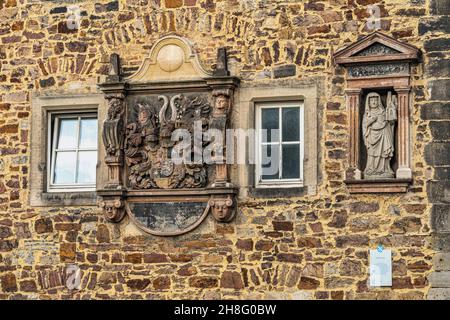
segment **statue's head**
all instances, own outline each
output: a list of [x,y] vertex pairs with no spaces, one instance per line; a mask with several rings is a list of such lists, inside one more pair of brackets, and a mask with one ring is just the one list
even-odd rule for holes
[[226,198],[219,198],[213,199],[209,201],[209,204],[212,210],[213,216],[219,221],[225,222],[230,220],[233,216],[234,214],[233,202],[232,198],[229,196]]
[[110,120],[116,119],[121,113],[122,111],[122,102],[120,99],[116,98],[113,98],[109,101],[108,118]]
[[369,104],[370,108],[378,108],[379,104],[379,97],[375,96],[373,96],[369,98]]
[[150,115],[150,114],[149,110],[144,107],[141,104],[139,107],[138,118],[138,120],[141,125],[145,125],[149,121]]
[[381,98],[379,94],[375,92],[372,92],[367,95],[366,106],[366,112],[373,111],[374,111],[377,109],[383,109],[382,103],[381,102]]
[[216,99],[216,108],[220,110],[227,110],[228,108],[229,98],[227,96],[223,95],[218,95]]

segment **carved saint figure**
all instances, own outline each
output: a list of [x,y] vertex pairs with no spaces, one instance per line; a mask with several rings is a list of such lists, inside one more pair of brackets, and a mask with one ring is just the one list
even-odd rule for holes
[[397,113],[396,109],[397,103],[396,97],[389,92],[387,102],[387,109],[384,108],[381,100],[381,96],[378,93],[372,92],[367,95],[365,107],[365,111],[362,124],[363,137],[367,152],[367,164],[364,173],[364,179],[373,179],[394,178],[394,173],[390,165],[394,152],[394,127],[397,117]]

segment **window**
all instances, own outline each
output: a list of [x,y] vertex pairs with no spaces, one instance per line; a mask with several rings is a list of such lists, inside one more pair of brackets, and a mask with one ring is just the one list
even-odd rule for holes
[[303,159],[304,149],[303,126],[303,105],[300,103],[286,102],[284,103],[266,103],[256,105],[256,121],[257,135],[256,152],[257,156],[256,173],[256,185],[261,187],[275,185],[297,186],[302,185],[303,179]]
[[96,182],[97,148],[98,123],[96,113],[91,113],[87,112],[82,114],[66,113],[51,113],[49,120],[49,141],[48,145],[51,146],[49,153],[49,159],[50,169],[48,172],[48,191],[90,191],[95,190]]

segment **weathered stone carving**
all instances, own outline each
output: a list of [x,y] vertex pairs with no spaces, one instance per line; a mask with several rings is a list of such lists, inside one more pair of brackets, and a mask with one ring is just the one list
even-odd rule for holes
[[[207,183],[207,172],[202,160],[201,149],[208,143],[202,141],[202,134],[209,128],[209,117],[212,108],[203,96],[188,96],[177,94],[170,98],[166,96],[158,96],[158,100],[163,103],[159,109],[146,104],[139,104],[134,107],[137,114],[137,121],[130,122],[127,126],[125,149],[126,163],[129,168],[128,182],[133,189],[159,189],[198,188],[205,187]],[[184,133],[188,133],[190,141],[171,139],[175,129],[185,129]],[[172,153],[173,149],[184,151],[184,155],[179,155],[181,161],[172,160]],[[196,150],[195,146],[200,140],[199,150],[200,154],[195,154]],[[184,147],[186,143],[191,146]],[[193,153],[194,159],[190,158]]]
[[399,51],[384,45],[378,42],[375,42],[375,43],[361,51],[356,54],[356,56],[379,56],[395,54],[399,54],[401,52]]
[[383,106],[380,95],[376,92],[372,92],[367,95],[365,107],[365,111],[362,123],[362,129],[364,142],[367,152],[367,163],[364,172],[364,179],[394,178],[394,172],[389,164],[394,154],[394,125],[397,118],[397,102],[396,97],[389,92],[386,110]]
[[234,91],[240,80],[230,75],[225,47],[218,50],[216,67],[213,73],[205,71],[187,40],[174,36],[168,36],[155,43],[149,55],[135,74],[122,79],[120,72],[120,59],[114,53],[111,57],[111,70],[105,81],[100,86],[109,104],[108,116],[104,123],[103,140],[106,152],[105,163],[109,169],[108,182],[105,187],[96,191],[103,201],[98,204],[104,209],[106,218],[113,222],[119,222],[126,212],[139,229],[156,236],[175,236],[189,232],[199,226],[210,212],[218,222],[229,222],[235,215],[237,189],[231,183],[228,176],[228,165],[224,156],[226,152],[226,131],[233,102]]
[[108,109],[107,117],[103,124],[103,128],[102,137],[106,153],[105,162],[108,167],[108,181],[105,188],[112,189],[121,188],[121,168],[123,164],[123,155],[122,151],[124,138],[124,130],[123,117],[125,108],[123,95],[119,94],[111,94],[106,97],[108,101],[109,108]]
[[108,221],[116,223],[121,221],[125,215],[125,211],[124,204],[122,200],[118,198],[113,198],[115,199],[108,199],[101,201],[100,200],[99,206],[103,208],[105,217]]
[[384,63],[382,64],[371,65],[355,66],[349,66],[348,71],[349,77],[354,78],[362,77],[381,76],[396,74],[407,74],[409,71],[409,63]]
[[229,90],[218,90],[214,91],[213,95],[215,98],[215,102],[214,115],[217,116],[226,115],[230,112],[231,99]]
[[209,205],[211,209],[213,215],[216,220],[220,222],[228,222],[232,220],[235,214],[235,207],[233,199],[229,194],[226,198],[214,198],[209,201]]
[[106,150],[107,157],[118,157],[122,146],[123,140],[123,121],[122,117],[124,110],[123,99],[112,97],[109,101],[109,107],[107,115],[107,119],[104,121],[103,130],[103,140]]
[[188,232],[198,226],[203,220],[208,213],[207,208],[208,201],[204,201],[198,200],[192,201],[176,201],[154,202],[149,203],[143,202],[129,202],[126,209],[130,212],[132,219],[137,222],[137,226],[150,234],[164,236],[174,236]]

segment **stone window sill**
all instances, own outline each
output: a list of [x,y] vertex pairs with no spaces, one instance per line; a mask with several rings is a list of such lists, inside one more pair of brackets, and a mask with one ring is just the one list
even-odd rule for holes
[[347,180],[343,181],[346,183],[348,189],[351,194],[360,193],[406,193],[409,185],[412,183],[412,179],[378,179],[376,180]]

